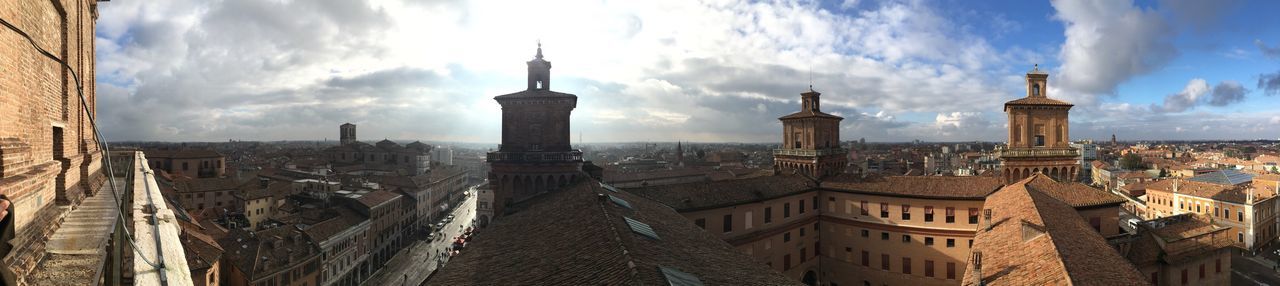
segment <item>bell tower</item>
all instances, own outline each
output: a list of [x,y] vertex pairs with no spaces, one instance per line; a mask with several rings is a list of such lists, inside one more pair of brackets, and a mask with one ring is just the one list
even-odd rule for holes
[[486,161],[490,164],[489,183],[494,195],[492,206],[495,215],[502,216],[508,206],[546,192],[555,191],[582,177],[581,172],[583,163],[581,150],[572,149],[570,138],[570,116],[576,105],[577,95],[552,91],[549,86],[551,62],[544,60],[540,42],[534,59],[528,62],[527,90],[493,97],[502,107],[502,139],[497,151],[487,153]]
[[1068,117],[1072,104],[1047,97],[1047,72],[1039,70],[1038,65],[1026,74],[1026,97],[1007,102],[1003,108],[1008,117],[1008,140],[1005,148],[997,151],[1003,165],[1002,175],[1011,183],[1038,173],[1042,173],[1059,181],[1074,181],[1081,167],[1077,163],[1079,151],[1069,146],[1069,122]]
[[774,170],[786,173],[794,172],[801,173],[817,178],[841,173],[847,164],[847,151],[839,145],[839,124],[843,117],[823,113],[820,108],[820,93],[813,90],[811,85],[809,90],[801,94],[801,111],[779,118],[783,125],[783,142],[779,149],[774,150]]

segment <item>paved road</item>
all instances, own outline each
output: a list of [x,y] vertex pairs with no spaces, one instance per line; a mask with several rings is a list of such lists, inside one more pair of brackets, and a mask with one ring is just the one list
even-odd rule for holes
[[475,216],[475,203],[476,197],[474,192],[468,190],[469,196],[453,210],[454,220],[442,228],[443,235],[436,234],[445,238],[432,241],[418,240],[404,250],[398,253],[380,270],[362,284],[366,285],[420,285],[438,266],[438,259],[439,253],[446,250],[452,244],[452,238],[461,235]]

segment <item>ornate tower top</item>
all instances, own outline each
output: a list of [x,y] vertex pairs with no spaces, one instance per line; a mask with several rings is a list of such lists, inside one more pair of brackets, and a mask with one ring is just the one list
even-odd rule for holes
[[532,90],[549,90],[549,77],[551,65],[549,61],[544,60],[540,40],[537,45],[537,50],[534,59],[528,62],[528,85],[527,89]]
[[1031,71],[1028,72],[1026,76],[1027,86],[1027,97],[1031,97],[1046,98],[1048,72],[1038,70],[1038,64],[1036,64]]

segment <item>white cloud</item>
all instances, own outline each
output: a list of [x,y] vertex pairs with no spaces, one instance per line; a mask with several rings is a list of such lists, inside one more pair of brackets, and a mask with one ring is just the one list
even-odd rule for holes
[[1051,2],[1057,11],[1056,18],[1064,22],[1066,40],[1063,44],[1059,57],[1062,63],[1059,81],[1064,89],[1089,95],[1112,94],[1117,85],[1137,75],[1149,73],[1169,62],[1177,53],[1171,41],[1174,32],[1157,11],[1136,7],[1131,0],[1082,0],[1078,1],[1056,0]]

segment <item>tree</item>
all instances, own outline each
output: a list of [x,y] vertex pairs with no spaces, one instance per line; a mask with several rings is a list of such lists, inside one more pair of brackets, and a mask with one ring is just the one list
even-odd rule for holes
[[1120,163],[1121,167],[1128,170],[1136,170],[1143,169],[1144,165],[1140,156],[1134,153],[1130,153],[1125,155],[1121,158]]
[[1169,172],[1168,169],[1164,168],[1163,167],[1160,171],[1159,176],[1160,177],[1162,178],[1167,177],[1169,176]]

